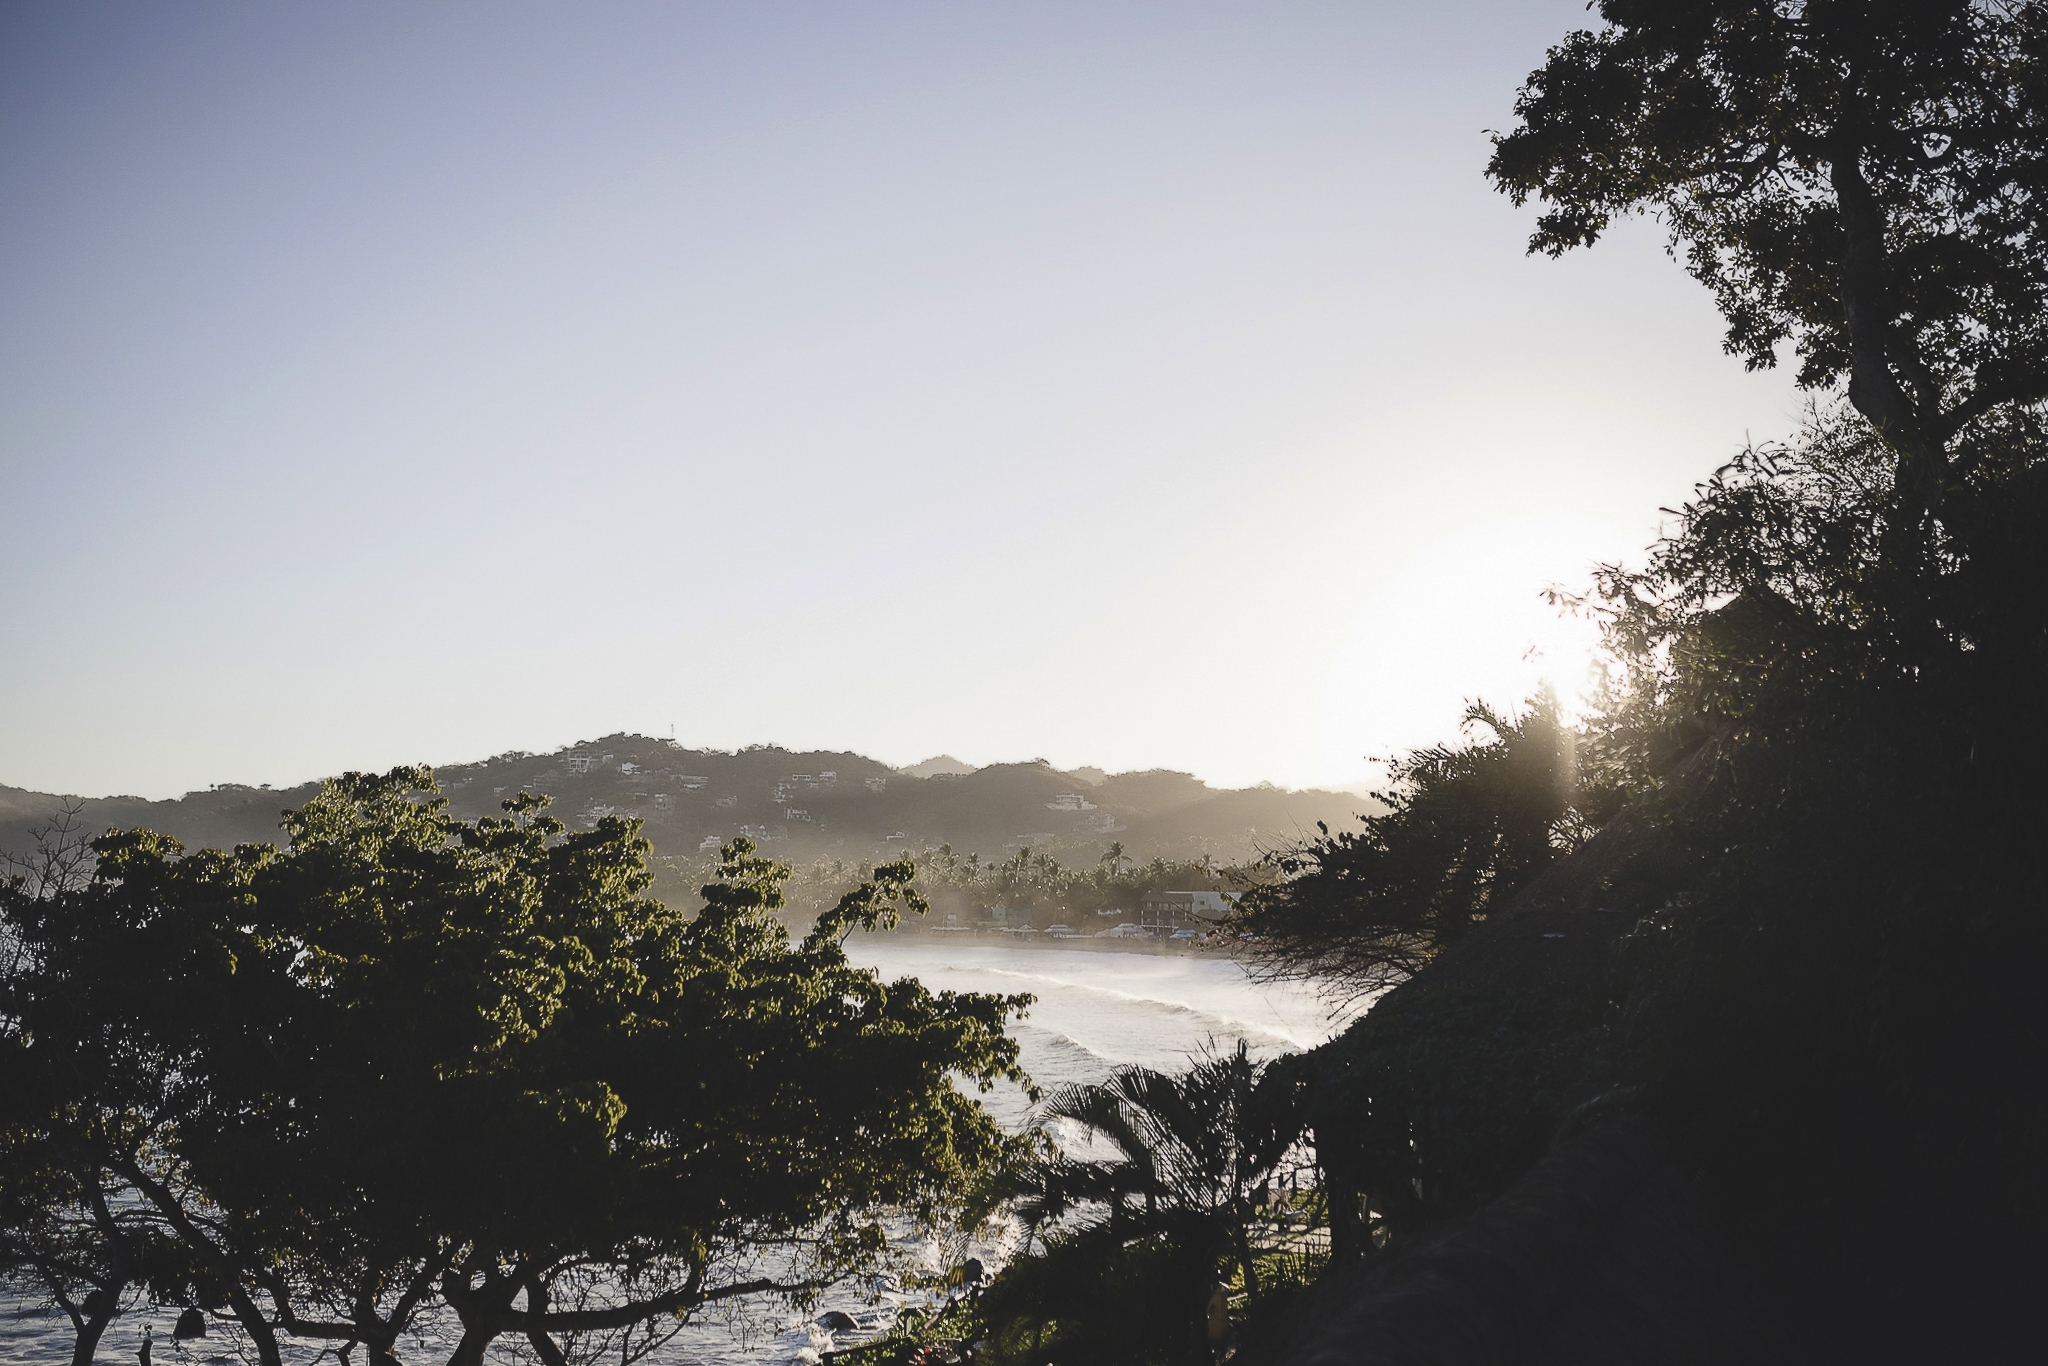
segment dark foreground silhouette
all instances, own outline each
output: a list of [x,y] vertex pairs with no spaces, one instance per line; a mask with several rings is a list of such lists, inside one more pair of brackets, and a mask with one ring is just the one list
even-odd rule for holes
[[1569,1140],[1491,1206],[1392,1258],[1325,1278],[1273,1360],[1307,1366],[1543,1366],[1667,1363],[1791,1363],[1797,1360],[1710,1216],[1650,1124],[1626,1118]]

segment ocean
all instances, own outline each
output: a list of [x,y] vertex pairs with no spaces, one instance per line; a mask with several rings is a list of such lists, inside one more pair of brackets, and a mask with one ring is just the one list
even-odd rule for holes
[[[890,979],[914,975],[935,989],[1032,994],[1038,998],[1026,1017],[1012,1026],[1026,1069],[1043,1091],[1101,1080],[1120,1065],[1140,1064],[1162,1070],[1177,1070],[1206,1048],[1232,1048],[1240,1038],[1261,1058],[1312,1048],[1346,1025],[1308,986],[1256,984],[1236,960],[1195,949],[1128,950],[878,936],[854,938],[846,945],[851,960]],[[887,1325],[904,1298],[886,1287],[867,1287],[828,1297],[812,1315],[771,1308],[740,1318],[691,1323],[645,1360],[655,1366],[800,1366]],[[158,1363],[236,1363],[230,1341],[220,1333],[173,1350],[169,1332],[177,1314],[143,1308],[117,1318],[100,1345],[97,1362],[133,1363],[146,1325],[153,1326]],[[69,1359],[69,1322],[60,1316],[0,1317],[0,1366],[21,1366]],[[438,1366],[454,1344],[430,1329],[400,1344],[400,1358],[411,1366]],[[1022,1091],[1006,1086],[982,1098],[1001,1124],[1021,1128],[1032,1119]],[[834,1335],[814,1321],[831,1308],[850,1316],[860,1327]],[[320,1346],[286,1339],[288,1363],[312,1366]],[[910,1259],[937,1268],[941,1250],[907,1243],[900,1250]],[[989,1261],[1000,1260],[1004,1248],[978,1245],[967,1250]],[[510,1340],[492,1360],[515,1361]],[[0,1297],[0,1312],[14,1312],[16,1301]]]
[[[936,943],[929,939],[866,938],[848,942],[849,958],[888,977],[916,976],[934,988],[1008,993],[1028,992],[1039,998],[1025,1019],[1012,1025],[1026,1069],[1042,1089],[1099,1081],[1120,1065],[1138,1064],[1161,1070],[1177,1070],[1208,1045],[1227,1049],[1243,1038],[1255,1058],[1305,1050],[1330,1038],[1348,1019],[1332,1019],[1327,1004],[1305,985],[1263,985],[1252,981],[1241,963],[1219,954],[1191,949],[1123,952],[1041,946],[1019,947],[982,940]],[[999,1121],[1012,1126],[1029,1121],[1022,1095],[1014,1092],[984,1098]]]

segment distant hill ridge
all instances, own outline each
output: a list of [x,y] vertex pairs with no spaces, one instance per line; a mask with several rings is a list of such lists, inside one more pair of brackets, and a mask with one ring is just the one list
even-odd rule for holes
[[964,763],[950,755],[943,754],[913,765],[897,770],[906,776],[918,778],[928,778],[944,774],[963,776],[978,771],[976,766]]
[[[944,845],[996,857],[1026,844],[1084,863],[1113,840],[1134,858],[1215,856],[1228,862],[1292,840],[1319,821],[1346,822],[1367,803],[1350,793],[1276,788],[1215,789],[1189,774],[1166,770],[1112,774],[1093,767],[1061,772],[1042,760],[976,767],[944,754],[901,770],[852,752],[794,751],[767,744],[734,751],[695,750],[645,735],[616,734],[544,754],[510,751],[479,762],[441,765],[434,770],[453,811],[466,819],[498,812],[500,802],[522,790],[547,794],[559,819],[585,829],[609,814],[639,819],[659,856],[695,855],[744,834],[778,858],[860,857]],[[81,821],[89,831],[142,826],[172,834],[191,848],[275,841],[279,811],[303,803],[318,787],[311,782],[285,789],[228,784],[157,802],[131,796],[82,799]],[[34,832],[72,798],[0,786],[0,850],[17,852],[32,846]]]

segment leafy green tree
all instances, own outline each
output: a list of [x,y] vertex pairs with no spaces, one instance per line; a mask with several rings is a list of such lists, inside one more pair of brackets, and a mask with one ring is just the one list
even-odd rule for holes
[[136,1198],[135,1190],[94,1162],[82,1159],[76,1143],[52,1143],[46,1131],[10,1122],[0,1137],[0,1276],[39,1287],[73,1325],[73,1366],[89,1366],[110,1321],[142,1297],[172,1293],[192,1280],[189,1259]]
[[1802,385],[1847,384],[1847,396],[1896,453],[1892,545],[1919,551],[1927,517],[1982,456],[1957,440],[1991,415],[2048,399],[2048,9],[2039,4],[1963,0],[1600,0],[1604,28],[1570,34],[1526,83],[1516,109],[1521,125],[1497,140],[1488,174],[1519,204],[1534,196],[1545,204],[1530,249],[1554,254],[1594,242],[1617,216],[1650,211],[1669,226],[1673,251],[1715,294],[1728,325],[1726,348],[1756,368],[1773,365],[1781,345],[1797,349]]
[[544,1362],[565,1361],[564,1340],[633,1330],[750,1294],[802,1297],[885,1254],[885,1217],[940,1221],[968,1187],[1019,1150],[954,1083],[1023,1079],[1002,1022],[1028,998],[928,992],[912,979],[887,984],[845,962],[841,937],[919,909],[908,860],[879,869],[794,943],[776,916],[787,871],[736,842],[693,917],[647,898],[646,843],[622,820],[572,835],[527,795],[474,825],[450,818],[424,769],[336,779],[286,821],[290,845],[184,855],[173,841],[139,831],[102,838],[92,882],[42,901],[10,893],[5,917],[36,962],[24,985],[23,1073],[35,1084],[45,1133],[98,1139],[91,1160],[131,1185],[195,1269],[192,1296],[228,1306],[262,1361],[277,1362],[279,1333],[363,1345],[381,1359],[421,1313],[452,1312],[462,1331],[451,1362],[472,1366],[498,1336],[518,1334]]
[[[0,894],[0,1060],[0,1274],[39,1287],[74,1326],[74,1366],[87,1366],[111,1319],[142,1297],[182,1298],[202,1276],[123,1170],[155,1148],[176,1104],[176,1075],[168,1060],[143,1046],[131,1022],[104,1021],[79,1030],[87,1011],[76,993],[42,994],[68,965],[64,947],[40,931],[90,883],[94,855],[72,806],[40,832],[33,853],[9,858],[10,872]],[[163,938],[144,936],[140,942],[107,944],[99,965],[116,973],[145,961],[158,973],[154,986],[177,981],[181,967],[174,956],[156,956]]]

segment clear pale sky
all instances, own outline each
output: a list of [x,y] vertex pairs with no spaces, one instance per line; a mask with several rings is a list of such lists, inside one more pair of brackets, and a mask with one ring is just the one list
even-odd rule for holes
[[8,4],[0,23],[0,782],[52,790],[154,795],[553,746],[628,728],[722,749],[755,742],[855,750],[898,764],[931,756],[1188,769],[1217,784],[1353,785],[1370,779],[1365,757],[1449,736],[1467,695],[1512,702],[1545,673],[1577,686],[1586,642],[1539,594],[1648,543],[1669,507],[1744,441],[1789,432],[1800,402],[1785,373],[1749,374],[1721,352],[1713,308],[1644,224],[1561,263],[1522,254],[1531,221],[1483,182],[1487,129],[1509,127],[1514,90],[1550,44],[1589,20],[1581,1],[1175,4]]

